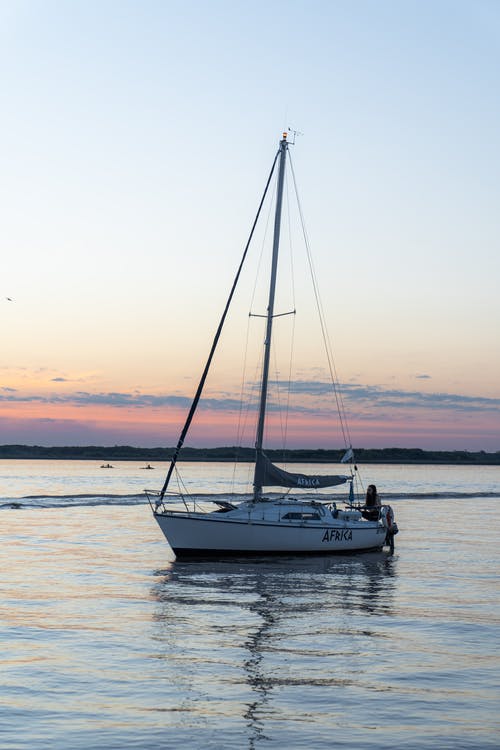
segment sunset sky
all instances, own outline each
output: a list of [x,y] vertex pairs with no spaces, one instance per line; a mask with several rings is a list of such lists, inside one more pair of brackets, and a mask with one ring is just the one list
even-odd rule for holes
[[[169,446],[175,444],[238,265],[283,128],[300,131],[292,158],[353,442],[357,446],[500,451],[500,5],[496,0],[416,2],[354,0],[293,2],[53,1],[15,0],[0,4],[2,269],[0,287],[0,444]],[[289,447],[343,447],[320,403],[326,377],[325,365],[315,363],[316,340],[311,337],[313,310],[305,301],[297,309],[297,339],[287,435]],[[248,308],[237,302],[243,328],[231,323],[188,445],[233,445],[241,386],[239,347],[246,335]],[[295,282],[300,297],[303,278],[298,268]]]

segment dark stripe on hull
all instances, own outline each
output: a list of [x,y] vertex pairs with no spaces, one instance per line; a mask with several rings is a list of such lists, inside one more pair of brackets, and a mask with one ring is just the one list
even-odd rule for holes
[[309,557],[337,555],[351,555],[382,550],[383,544],[369,548],[325,550],[311,551],[295,551],[273,550],[248,551],[240,550],[199,549],[179,548],[173,548],[174,553],[178,559],[193,558],[201,559],[206,558],[214,559],[214,557],[225,558],[253,558],[273,556],[288,557]]

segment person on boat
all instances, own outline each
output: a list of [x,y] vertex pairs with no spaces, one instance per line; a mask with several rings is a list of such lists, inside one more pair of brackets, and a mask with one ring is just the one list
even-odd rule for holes
[[380,498],[377,492],[376,486],[374,484],[370,484],[367,489],[364,509],[362,511],[363,517],[368,520],[378,520],[381,505]]

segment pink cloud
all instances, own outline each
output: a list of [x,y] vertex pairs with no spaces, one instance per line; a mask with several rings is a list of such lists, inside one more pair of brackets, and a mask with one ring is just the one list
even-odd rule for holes
[[[19,443],[48,445],[129,444],[140,446],[175,445],[186,417],[189,401],[184,396],[166,397],[145,396],[138,398],[125,394],[80,394],[80,398],[66,400],[58,397],[49,400],[7,391],[0,401],[0,443]],[[497,402],[491,399],[472,403],[472,399],[436,395],[429,399],[419,399],[417,394],[410,394],[405,401],[397,392],[385,392],[383,403],[369,407],[359,402],[358,417],[350,420],[349,426],[353,444],[359,447],[418,447],[426,449],[461,449],[495,451],[500,450],[500,425]],[[204,401],[185,443],[192,446],[253,445],[255,414],[248,418],[245,434],[239,439],[237,433],[237,413],[232,399],[221,404],[221,398]],[[316,408],[307,410],[305,395],[298,410],[290,414],[286,424],[286,443],[288,447],[343,448],[336,418]],[[270,411],[267,425],[268,445],[279,448],[283,443],[283,426],[276,411]]]

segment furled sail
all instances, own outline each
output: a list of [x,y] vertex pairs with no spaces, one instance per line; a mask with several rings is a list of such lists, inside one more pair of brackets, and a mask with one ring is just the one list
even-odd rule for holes
[[262,487],[267,486],[274,486],[294,488],[320,488],[329,487],[345,483],[351,477],[339,475],[308,475],[288,472],[274,465],[263,453],[259,452],[257,457],[257,461],[255,473],[255,485]]

